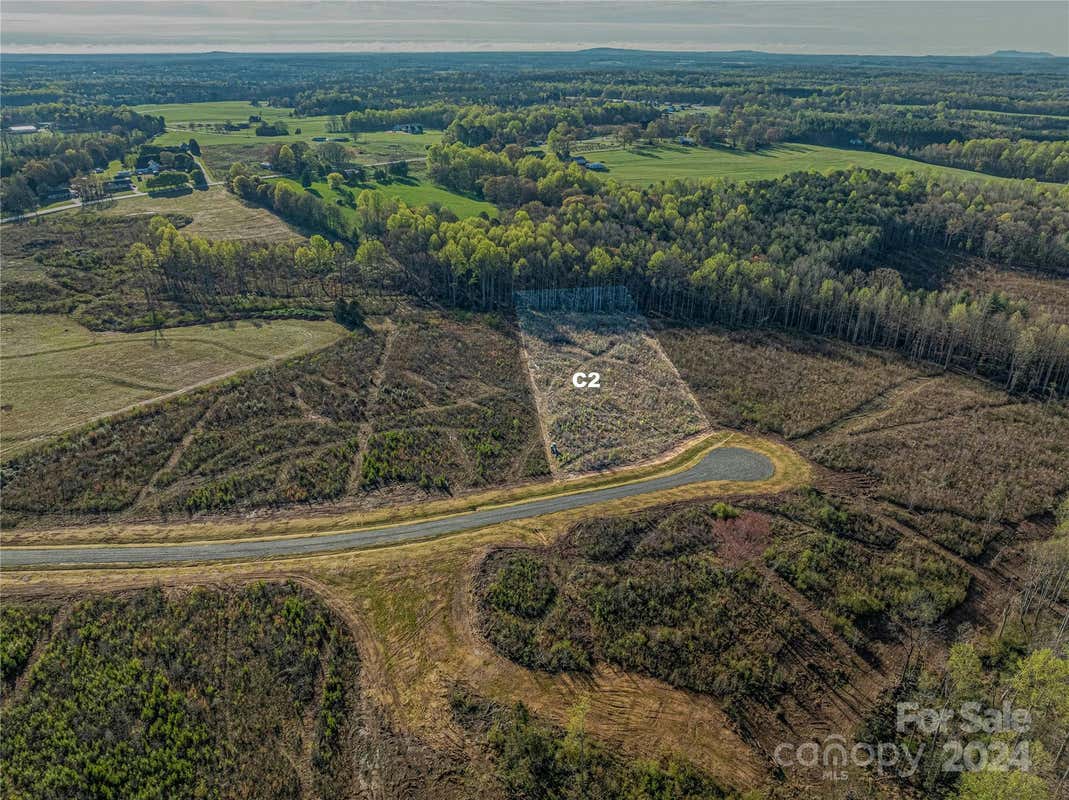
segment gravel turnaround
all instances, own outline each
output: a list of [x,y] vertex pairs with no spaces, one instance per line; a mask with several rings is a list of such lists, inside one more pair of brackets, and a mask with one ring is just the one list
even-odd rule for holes
[[194,542],[171,545],[111,545],[68,547],[0,548],[0,568],[25,567],[88,566],[110,564],[143,564],[200,562],[226,560],[251,560],[284,556],[295,556],[404,543],[577,508],[617,499],[641,495],[692,484],[718,480],[759,481],[769,479],[775,473],[772,464],[764,455],[742,448],[727,447],[712,450],[698,463],[684,471],[615,486],[535,499],[504,506],[490,507],[441,518],[394,525],[295,537],[244,541]]

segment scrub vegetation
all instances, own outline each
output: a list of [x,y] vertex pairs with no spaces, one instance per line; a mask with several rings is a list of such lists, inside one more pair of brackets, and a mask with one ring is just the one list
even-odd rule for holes
[[432,496],[529,480],[548,471],[512,328],[496,317],[458,319],[412,311],[384,330],[360,329],[315,354],[293,358],[66,434],[53,443],[26,450],[3,463],[5,521],[8,525],[43,518],[80,518],[121,513],[137,517],[222,511],[229,509],[355,499],[385,502],[392,487],[408,486]]
[[[32,663],[17,662],[11,674],[26,672],[25,681],[5,701],[1,712],[5,734],[0,750],[4,796],[51,798],[122,796],[291,798],[296,796],[335,797],[357,778],[357,761],[348,754],[361,743],[360,662],[348,632],[319,600],[295,585],[255,584],[233,592],[199,589],[176,595],[155,589],[74,602]],[[5,629],[13,617],[35,618],[34,607],[15,604],[2,608]]]
[[[717,443],[774,454],[771,480],[693,484],[396,547],[243,565],[4,573],[0,618],[0,795],[6,798],[343,798],[681,800],[688,798],[916,800],[1050,800],[1064,795],[1069,767],[1069,406],[1069,83],[1063,58],[1008,52],[982,57],[804,56],[592,51],[551,53],[5,56],[0,119],[2,449],[0,523],[18,541],[92,544],[328,531],[573,491],[561,478],[653,460],[696,432],[717,431],[671,466]],[[916,737],[894,725],[898,702],[945,710],[969,702],[1030,709],[1034,768],[946,773],[937,761],[945,736]],[[776,747],[834,740],[930,747],[915,774],[885,775],[852,766],[847,781],[774,762]],[[568,295],[596,298],[592,305],[542,302]],[[632,301],[620,309],[597,304],[620,293]]]

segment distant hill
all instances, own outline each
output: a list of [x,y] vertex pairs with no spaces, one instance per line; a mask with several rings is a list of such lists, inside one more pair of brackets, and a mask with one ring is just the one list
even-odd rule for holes
[[990,55],[993,57],[1019,58],[1055,58],[1054,54],[1044,51],[1030,51],[1008,50],[997,50]]

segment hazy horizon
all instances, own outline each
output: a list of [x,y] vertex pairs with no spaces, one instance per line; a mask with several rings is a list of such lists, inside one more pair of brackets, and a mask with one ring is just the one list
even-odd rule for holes
[[1059,56],[1069,56],[1069,3],[1040,0],[1018,3],[947,0],[940,2],[707,2],[695,0],[649,3],[578,0],[520,3],[501,0],[358,2],[282,2],[278,0],[232,0],[181,2],[162,0],[8,0],[1,11],[0,46],[6,54],[191,53],[214,51],[249,52],[411,52],[566,51],[603,47],[672,51],[706,51],[758,50],[771,53],[885,55],[981,55],[1000,50],[1044,51]]

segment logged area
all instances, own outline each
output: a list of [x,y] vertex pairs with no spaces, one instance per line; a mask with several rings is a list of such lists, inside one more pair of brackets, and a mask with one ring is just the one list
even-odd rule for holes
[[547,474],[547,467],[514,331],[496,317],[466,319],[464,323],[434,313],[410,312],[375,329],[359,330],[317,353],[255,370],[212,388],[195,391],[73,432],[57,443],[28,450],[3,463],[5,524],[52,518],[82,519],[102,515],[163,516],[348,499],[375,505],[524,481]]
[[[57,14],[0,11],[0,528],[0,798],[30,800],[1065,800],[1069,771],[1069,68],[1065,3],[996,4],[940,3],[437,3],[429,24],[413,5],[274,4],[266,16],[175,0],[143,14],[101,14],[98,3],[68,3]],[[670,51],[627,49],[631,32]],[[878,38],[881,48],[938,55],[864,55]],[[280,46],[249,53],[248,38]]]
[[564,474],[626,466],[661,454],[708,427],[703,414],[650,333],[645,319],[633,307],[602,311],[571,311],[557,308],[541,309],[520,303],[518,313],[524,351],[537,397],[552,464]]
[[759,748],[796,737],[795,725],[856,725],[888,687],[916,629],[938,623],[964,601],[972,578],[961,566],[858,509],[837,506],[824,495],[812,493],[665,508],[642,514],[584,520],[545,548],[492,550],[474,577],[480,630],[501,654],[533,670],[589,674],[605,663],[716,699],[751,746]]
[[[10,314],[0,318],[0,339],[3,345],[0,367],[4,374],[4,385],[0,450],[5,456],[37,439],[41,439],[160,396],[178,392],[266,362],[325,347],[344,334],[344,329],[331,322],[278,320],[273,322],[241,321],[224,324],[181,327],[155,333],[92,332],[64,315]],[[42,397],[52,398],[46,406],[40,402]]]
[[890,504],[905,521],[960,555],[983,560],[1019,537],[1021,525],[1031,520],[1045,524],[1069,488],[1069,409],[1064,402],[1027,402],[975,379],[929,372],[883,354],[824,340],[704,328],[660,330],[660,340],[700,399],[712,423],[774,432],[787,437],[798,450],[835,473],[834,482]]

